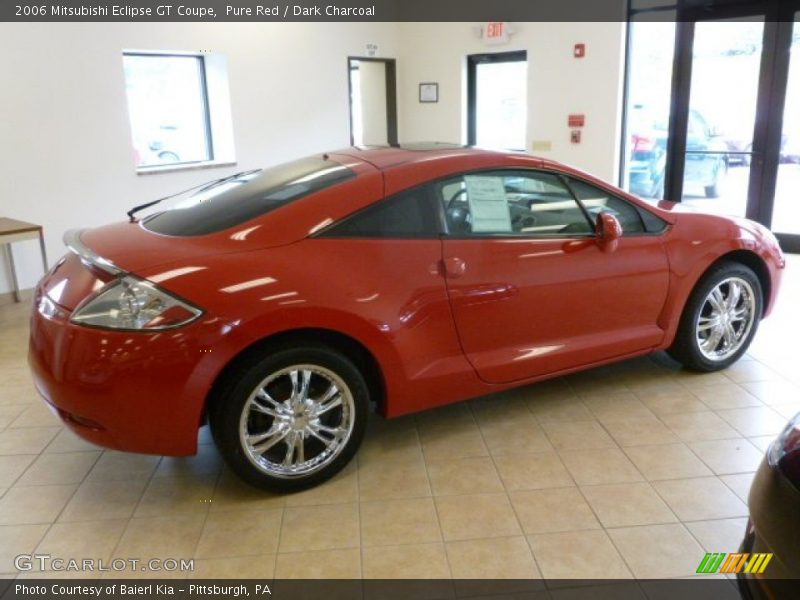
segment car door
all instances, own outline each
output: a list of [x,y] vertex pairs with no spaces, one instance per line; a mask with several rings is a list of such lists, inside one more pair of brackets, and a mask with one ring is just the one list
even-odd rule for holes
[[[656,323],[667,293],[668,269],[666,255],[658,233],[648,232],[640,209],[596,187],[551,172],[532,170],[496,170],[463,174],[435,184],[434,192],[444,210],[447,232],[442,243],[448,294],[463,351],[482,380],[499,384],[539,376],[634,353],[657,345],[664,335]],[[613,249],[597,242],[592,219],[600,211],[613,211],[627,230]],[[583,194],[587,208],[576,199],[572,184]]]

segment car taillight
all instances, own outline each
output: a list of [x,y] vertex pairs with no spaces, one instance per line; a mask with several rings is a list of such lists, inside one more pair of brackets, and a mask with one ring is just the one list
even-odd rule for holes
[[202,310],[177,298],[148,281],[139,279],[129,274],[116,280],[99,291],[99,293],[78,306],[71,318],[72,323],[110,329],[155,331],[183,326],[195,320],[202,314]]
[[654,150],[655,146],[655,140],[647,137],[634,134],[632,136],[632,140],[633,152],[646,151],[650,151]]
[[800,413],[792,419],[784,430],[770,446],[767,453],[767,458],[769,465],[778,470],[800,490]]

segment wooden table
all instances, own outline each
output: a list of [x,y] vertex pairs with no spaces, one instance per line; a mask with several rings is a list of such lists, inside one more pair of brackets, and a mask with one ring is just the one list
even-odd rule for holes
[[0,242],[6,249],[9,260],[12,278],[13,280],[15,301],[20,302],[20,295],[19,284],[15,267],[12,245],[15,242],[31,239],[39,239],[42,260],[44,271],[47,272],[48,268],[42,226],[9,218],[0,217]]

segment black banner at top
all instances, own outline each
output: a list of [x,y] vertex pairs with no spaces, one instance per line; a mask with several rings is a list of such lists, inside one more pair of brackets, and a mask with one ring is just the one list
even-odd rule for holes
[[[627,18],[628,0],[196,0],[189,1],[169,0],[0,0],[0,22],[121,22],[190,21],[200,22],[359,21],[389,22],[396,21],[471,21],[476,22],[499,21],[623,21]],[[665,0],[664,4],[671,4],[674,0]]]

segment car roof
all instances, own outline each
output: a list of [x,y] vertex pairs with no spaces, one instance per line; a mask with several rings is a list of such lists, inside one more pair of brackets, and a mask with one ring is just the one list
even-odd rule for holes
[[506,152],[442,142],[417,142],[393,145],[379,146],[353,146],[330,153],[349,156],[371,164],[377,168],[382,170],[410,163],[439,159],[444,159],[468,156],[499,156],[515,154],[519,155],[522,153]]

